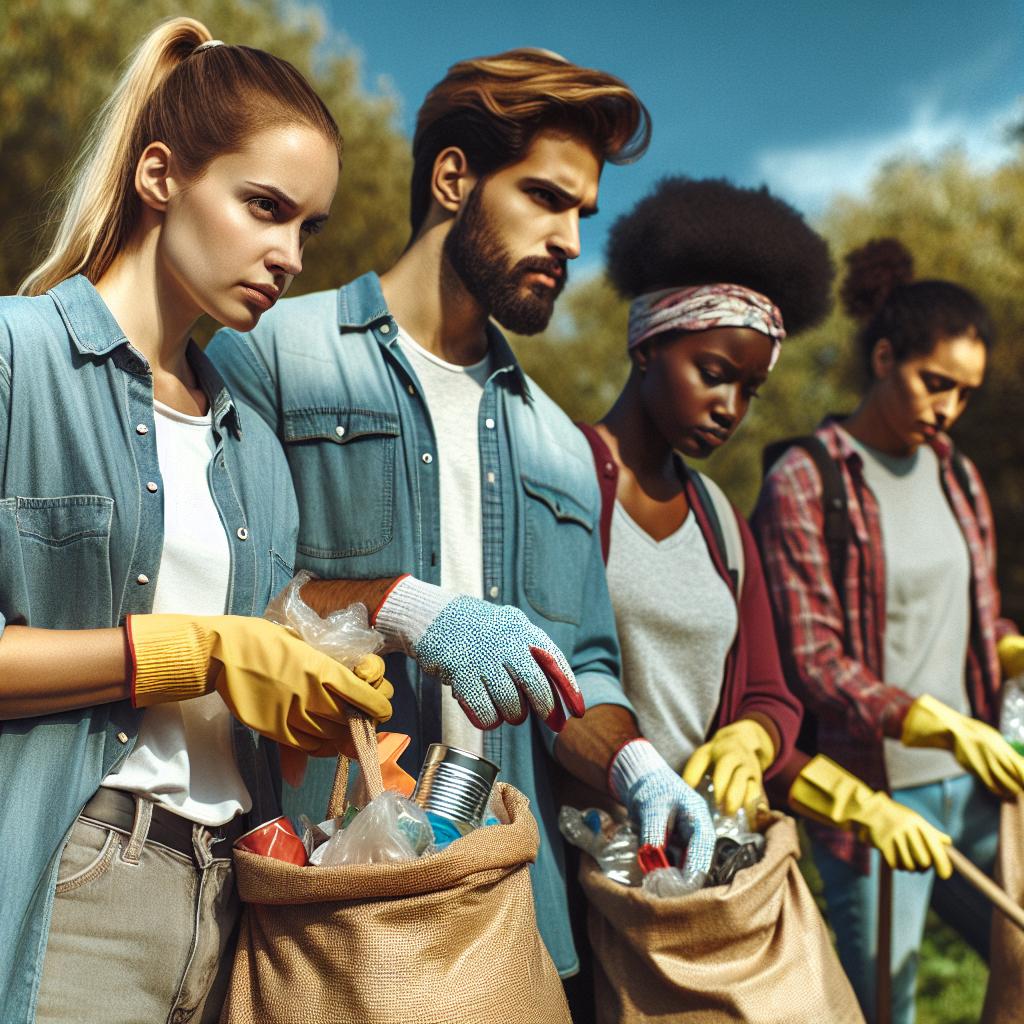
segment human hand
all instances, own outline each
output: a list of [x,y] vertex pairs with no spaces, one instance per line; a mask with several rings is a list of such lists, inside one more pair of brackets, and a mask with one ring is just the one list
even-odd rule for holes
[[480,729],[492,729],[504,721],[518,725],[526,719],[530,706],[553,731],[560,731],[566,721],[562,700],[572,715],[582,717],[586,707],[569,663],[547,635],[518,608],[491,604],[475,598],[454,594],[406,575],[393,587],[375,614],[373,626],[384,635],[388,649],[400,649],[415,659],[422,669],[450,686],[468,718]]

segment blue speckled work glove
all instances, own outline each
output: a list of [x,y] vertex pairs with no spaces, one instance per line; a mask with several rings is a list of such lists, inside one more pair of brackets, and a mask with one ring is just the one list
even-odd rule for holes
[[443,684],[449,685],[470,721],[480,729],[492,729],[504,721],[517,725],[526,719],[530,706],[553,731],[560,731],[566,721],[562,700],[572,715],[582,717],[586,707],[569,663],[543,630],[534,625],[518,607],[493,605],[478,599],[453,593],[406,575],[391,589],[376,612],[372,625],[385,636],[386,650],[401,650],[415,659],[424,672],[437,676]]
[[641,854],[644,847],[663,848],[672,829],[685,839],[689,833],[685,866],[687,871],[709,872],[716,838],[710,813],[703,799],[675,773],[648,740],[636,739],[625,744],[614,757],[609,770],[609,780],[612,793],[626,808],[630,817],[638,826]]

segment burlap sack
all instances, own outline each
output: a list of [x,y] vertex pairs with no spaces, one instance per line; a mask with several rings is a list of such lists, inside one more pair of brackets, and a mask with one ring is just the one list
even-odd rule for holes
[[[981,1021],[985,1024],[1019,1024],[1024,1018],[1024,933],[998,910],[993,912],[992,922],[989,978]],[[1015,802],[1004,802],[1001,809],[999,841],[995,871],[996,880],[1018,906],[1024,906],[1024,797],[1019,796]]]
[[[537,931],[528,865],[536,856],[540,837],[526,797],[508,785],[498,786],[510,823],[479,828],[438,854],[407,863],[299,867],[239,850],[234,853],[239,893],[245,903],[229,993],[221,1020],[233,1024],[396,1024],[407,1021],[419,1024],[571,1024],[560,979]],[[359,760],[371,795],[380,791],[379,767],[361,739]],[[331,809],[340,807],[345,772],[340,767]]]
[[799,844],[794,821],[781,816],[769,827],[763,861],[738,873],[729,885],[708,888],[678,899],[656,899],[607,879],[591,858],[585,858],[579,877],[590,902],[588,929],[594,952],[597,1024],[749,1022],[759,1024],[864,1024],[856,998],[833,950],[824,922],[798,868]]

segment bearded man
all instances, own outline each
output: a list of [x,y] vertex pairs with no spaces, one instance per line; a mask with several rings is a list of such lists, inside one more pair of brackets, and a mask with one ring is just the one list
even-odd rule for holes
[[[207,350],[233,389],[277,431],[289,460],[300,507],[299,564],[323,578],[305,586],[302,596],[322,612],[362,599],[395,653],[387,661],[395,714],[388,727],[413,736],[402,765],[415,773],[430,742],[440,741],[481,754],[500,766],[501,777],[528,795],[543,838],[532,878],[540,932],[563,977],[579,967],[567,916],[563,854],[550,778],[552,756],[592,785],[617,795],[657,845],[672,821],[692,821],[691,792],[638,735],[636,723],[619,681],[619,651],[603,568],[599,532],[600,501],[590,451],[580,431],[523,372],[493,319],[509,330],[531,335],[546,327],[580,245],[580,220],[595,213],[602,164],[633,159],[645,150],[651,134],[646,109],[622,81],[543,51],[521,50],[458,63],[429,94],[417,118],[411,191],[412,241],[393,267],[379,277],[372,272],[340,288],[279,303],[249,335],[222,330]],[[300,790],[285,790],[287,811],[326,807],[334,765],[313,761]],[[573,714],[589,713],[565,726],[559,694]]]

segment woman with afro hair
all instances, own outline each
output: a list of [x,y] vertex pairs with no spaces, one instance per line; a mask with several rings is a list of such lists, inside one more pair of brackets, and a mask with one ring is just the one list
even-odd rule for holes
[[764,804],[763,779],[775,777],[774,791],[787,796],[793,808],[866,836],[896,868],[950,870],[939,831],[821,756],[812,759],[795,749],[803,711],[784,678],[760,557],[750,529],[715,484],[685,461],[705,458],[732,437],[779,356],[783,339],[817,324],[829,310],[833,269],[826,244],[795,210],[763,189],[742,189],[725,181],[678,178],[666,179],[613,226],[608,249],[608,274],[618,290],[631,300],[628,345],[632,368],[621,394],[600,423],[582,428],[591,443],[603,499],[602,528],[609,584],[622,648],[624,687],[637,712],[642,735],[691,786],[710,773],[718,805],[727,813]]
[[[857,339],[867,377],[861,401],[849,417],[826,419],[814,435],[839,473],[848,519],[842,572],[832,576],[822,505],[823,476],[806,449],[794,445],[770,468],[754,516],[788,676],[816,721],[818,748],[880,791],[887,791],[943,831],[979,866],[991,872],[996,848],[999,798],[1013,797],[1024,789],[1024,761],[994,728],[1002,672],[1014,674],[1024,667],[1024,644],[1013,625],[1000,617],[993,525],[985,489],[973,464],[955,450],[946,434],[982,382],[994,330],[988,313],[972,292],[945,280],[912,281],[912,258],[898,241],[883,238],[851,253],[841,295],[848,313],[863,323]],[[877,855],[854,836],[811,826],[812,843],[842,961],[869,1020],[873,1017],[879,864]],[[892,939],[893,1021],[913,1022],[918,950],[930,904],[986,957],[990,914],[983,900],[936,860],[936,871],[895,877]]]

